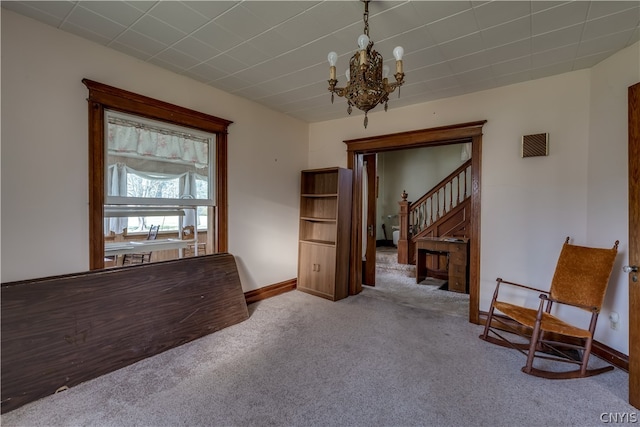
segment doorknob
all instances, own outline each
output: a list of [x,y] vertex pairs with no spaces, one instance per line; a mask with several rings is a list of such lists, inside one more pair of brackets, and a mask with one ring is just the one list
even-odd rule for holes
[[370,236],[374,236],[374,229],[373,225],[369,225],[368,228],[368,232]]
[[638,266],[632,266],[626,265],[622,267],[622,269],[625,273],[638,272]]

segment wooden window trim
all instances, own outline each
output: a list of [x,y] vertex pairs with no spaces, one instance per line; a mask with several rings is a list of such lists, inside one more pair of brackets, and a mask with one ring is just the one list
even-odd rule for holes
[[88,103],[89,173],[89,266],[90,270],[104,268],[104,252],[103,213],[105,180],[104,173],[104,122],[106,109],[132,114],[169,123],[193,128],[216,134],[216,205],[213,218],[215,231],[214,252],[228,252],[228,211],[227,174],[228,170],[227,157],[228,150],[227,143],[228,126],[233,122],[107,85],[87,79],[81,81],[89,89]]

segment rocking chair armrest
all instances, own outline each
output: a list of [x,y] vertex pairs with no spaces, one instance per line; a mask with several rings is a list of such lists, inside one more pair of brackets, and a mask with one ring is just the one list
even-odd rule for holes
[[572,303],[555,299],[551,298],[547,295],[542,294],[539,296],[541,300],[551,301],[550,302],[566,305],[567,305],[583,309],[589,311],[593,313],[597,313],[599,312],[599,308],[595,306],[592,306],[584,305],[576,303]]
[[544,294],[549,294],[549,291],[546,291],[528,286],[513,282],[503,280],[502,278],[497,278],[498,285],[502,283],[518,287],[537,292],[540,292]]

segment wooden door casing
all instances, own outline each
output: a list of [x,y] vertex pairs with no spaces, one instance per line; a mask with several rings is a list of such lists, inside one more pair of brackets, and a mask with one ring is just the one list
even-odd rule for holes
[[353,170],[352,220],[349,289],[349,294],[354,295],[362,292],[362,223],[363,201],[362,188],[364,155],[387,151],[461,143],[472,142],[471,187],[471,208],[469,238],[470,238],[469,249],[470,258],[469,273],[469,321],[473,323],[479,323],[480,239],[480,195],[482,140],[482,130],[486,120],[480,121],[370,137],[343,141],[347,146],[347,167]]
[[365,267],[363,277],[363,284],[373,286],[375,286],[376,250],[376,232],[377,228],[376,213],[376,206],[377,202],[376,197],[376,181],[377,171],[376,162],[377,154],[369,154],[364,156],[365,167],[366,171],[367,189],[366,228],[366,240]]
[[[640,82],[628,88],[628,133],[629,143],[628,147],[629,185],[629,265],[640,266]],[[629,400],[631,405],[640,409],[640,281],[633,281],[640,279],[640,273],[630,273],[629,278]]]

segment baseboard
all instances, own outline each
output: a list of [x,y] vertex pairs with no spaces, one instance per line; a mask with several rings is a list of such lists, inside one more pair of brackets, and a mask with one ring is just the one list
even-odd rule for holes
[[247,304],[249,304],[282,294],[296,289],[297,285],[297,279],[295,278],[285,281],[267,286],[254,290],[246,292],[244,294]]
[[[594,340],[592,347],[592,354],[608,362],[618,368],[627,372],[629,371],[629,356],[622,353],[604,344]],[[500,319],[505,325],[503,325],[497,322],[493,322],[493,327],[504,330],[508,332],[515,332],[526,335],[528,330],[521,325],[509,318],[501,315],[494,314],[494,317],[499,317]],[[480,325],[485,325],[488,313],[480,310]],[[510,330],[506,328],[512,328]]]

